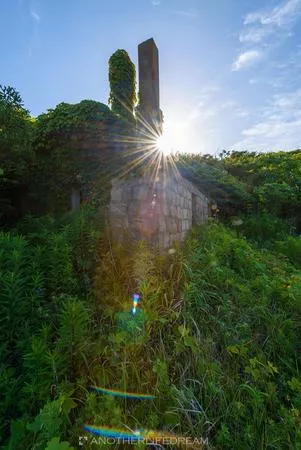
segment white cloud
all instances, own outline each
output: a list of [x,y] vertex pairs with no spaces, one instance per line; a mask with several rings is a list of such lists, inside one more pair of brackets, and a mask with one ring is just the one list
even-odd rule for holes
[[214,84],[208,84],[199,89],[196,97],[199,101],[207,101],[212,95],[213,94],[220,91],[220,87],[218,85]]
[[40,17],[37,13],[36,11],[32,10],[30,12],[31,17],[37,22],[40,22],[41,18]]
[[173,14],[179,15],[190,19],[195,19],[198,15],[198,11],[195,9],[191,9],[189,10],[172,10]]
[[204,97],[203,96],[203,100],[194,105],[187,117],[188,121],[199,121],[203,122],[212,117],[216,117],[224,111],[229,110],[233,116],[235,115],[239,117],[246,117],[248,114],[239,108],[237,102],[232,100],[227,100],[221,103],[216,100],[212,100],[212,98],[208,96]]
[[245,118],[249,116],[249,113],[246,111],[239,108],[240,109],[235,110],[235,113],[237,117],[241,118]]
[[232,100],[228,100],[220,104],[220,109],[232,109],[238,104],[234,101]]
[[161,5],[161,0],[151,0],[151,4],[155,7]]
[[[287,29],[294,25],[301,13],[301,0],[286,0],[284,3],[280,4],[272,9],[264,11],[257,11],[250,13],[245,17],[244,24],[247,28],[240,34],[240,42],[247,42],[258,43],[260,42],[269,36],[279,32],[282,28],[282,34],[286,37],[291,37],[292,33],[287,31]],[[252,28],[248,28],[250,24]],[[284,33],[283,29],[286,30]]]
[[282,94],[277,94],[273,96],[273,102],[274,110],[277,110],[279,108],[286,108],[285,111],[282,111],[282,114],[291,114],[295,112],[300,113],[301,115],[301,89],[299,89],[295,91]]
[[239,70],[243,68],[248,67],[255,63],[257,61],[263,58],[264,55],[262,51],[256,50],[249,50],[240,54],[234,62],[232,66],[232,70],[235,71]]
[[199,89],[197,94],[195,98],[195,103],[191,106],[191,110],[188,114],[187,119],[190,121],[194,121],[199,119],[203,121],[210,117],[214,116],[218,111],[217,107],[211,105],[216,102],[214,99],[214,94],[219,91],[220,87],[215,84],[208,84]]
[[242,32],[239,37],[240,42],[246,42],[259,43],[263,38],[267,36],[271,33],[271,29],[262,27],[262,28],[257,27],[259,28],[252,28]]
[[261,120],[248,128],[242,131],[242,139],[233,146],[233,148],[242,149],[246,148],[252,150],[292,150],[301,147],[301,137],[300,133],[301,125],[301,89],[298,90],[274,95],[271,100],[270,104],[261,111]]
[[301,147],[300,129],[301,125],[301,118],[288,122],[277,120],[269,120],[257,124],[253,127],[242,132],[244,139],[234,144],[232,148],[262,151],[293,150]]
[[258,22],[262,25],[275,25],[281,27],[287,24],[292,22],[300,12],[301,0],[288,0],[283,3],[275,7],[271,10],[266,12],[260,11],[249,13],[246,17],[244,21],[244,25],[247,25]]
[[204,121],[211,117],[215,116],[218,112],[218,108],[210,108],[201,102],[199,102],[191,111],[188,115],[187,117],[188,121],[194,121],[199,120]]

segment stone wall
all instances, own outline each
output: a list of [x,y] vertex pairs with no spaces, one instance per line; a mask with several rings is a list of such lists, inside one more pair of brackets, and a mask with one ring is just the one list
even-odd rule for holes
[[109,213],[110,223],[114,238],[122,242],[128,239],[146,239],[157,247],[165,249],[171,247],[175,241],[182,242],[192,225],[206,222],[208,217],[208,199],[189,182],[179,175],[175,176],[161,174],[154,183],[150,178],[142,177],[124,181],[116,180],[112,181],[111,197]]
[[[65,148],[70,149],[70,155],[75,161],[75,168],[70,172],[76,174],[70,187],[70,205],[72,210],[79,209],[81,202],[89,201],[93,199],[99,200],[103,195],[105,190],[106,204],[108,204],[110,191],[110,183],[112,175],[120,172],[129,159],[129,144],[123,142],[127,136],[133,134],[134,130],[127,130],[118,123],[108,124],[100,121],[95,124],[94,128],[80,131],[72,131],[64,134],[61,139]],[[70,176],[65,178],[73,178]]]

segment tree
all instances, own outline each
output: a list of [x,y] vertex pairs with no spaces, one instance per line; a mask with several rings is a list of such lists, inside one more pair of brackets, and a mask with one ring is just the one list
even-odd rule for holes
[[4,104],[12,106],[16,108],[23,108],[23,103],[22,99],[20,95],[13,87],[9,86],[4,86],[0,85],[0,102]]
[[28,110],[24,109],[22,100],[20,95],[13,87],[0,85],[0,183],[1,187],[0,208],[2,214],[0,220],[5,223],[21,216],[26,211],[26,197],[27,187],[30,177],[30,169],[33,158],[33,154],[31,144],[31,138],[34,120],[30,117]]

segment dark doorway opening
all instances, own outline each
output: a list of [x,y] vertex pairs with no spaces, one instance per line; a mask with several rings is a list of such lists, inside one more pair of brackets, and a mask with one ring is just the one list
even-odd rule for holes
[[74,188],[72,189],[71,200],[71,207],[72,211],[74,211],[80,209],[80,206],[82,202],[82,194],[80,190]]

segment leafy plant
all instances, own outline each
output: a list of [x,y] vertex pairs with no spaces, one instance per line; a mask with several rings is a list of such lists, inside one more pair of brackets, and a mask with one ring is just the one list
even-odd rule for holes
[[136,100],[136,72],[135,67],[126,51],[120,49],[115,51],[109,60],[109,74],[110,90],[109,103],[111,106],[113,112],[130,121],[133,121],[133,113]]
[[34,160],[34,153],[32,147],[32,137],[34,126],[34,121],[30,116],[28,111],[24,109],[22,100],[20,95],[15,89],[10,86],[4,86],[0,85],[0,166],[1,170],[0,183],[1,190],[0,203],[0,222],[2,225],[7,224],[11,224],[24,215],[28,209],[28,188],[32,172],[32,167]]

